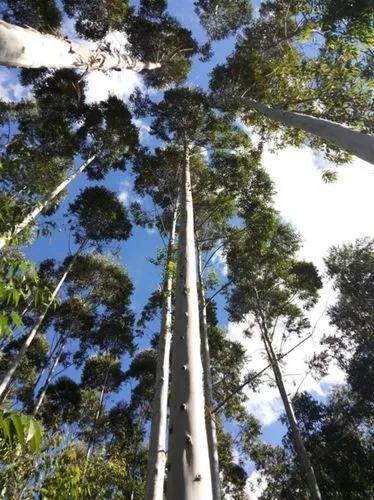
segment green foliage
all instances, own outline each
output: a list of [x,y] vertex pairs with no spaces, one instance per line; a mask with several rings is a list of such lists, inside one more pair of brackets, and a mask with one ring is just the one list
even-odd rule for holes
[[87,159],[94,154],[98,155],[97,159],[87,167],[87,173],[90,179],[103,179],[106,173],[111,169],[119,169],[124,170],[127,161],[132,158],[138,147],[138,132],[131,120],[131,114],[123,101],[114,96],[110,96],[106,101],[93,104],[87,107],[84,114],[84,122],[77,132],[77,137],[81,144],[80,150],[83,158]]
[[75,21],[75,28],[79,34],[86,38],[94,40],[100,40],[110,31],[122,29],[126,18],[131,14],[132,10],[127,0],[95,0],[88,3],[83,0],[64,0],[64,8],[69,17],[74,17]]
[[119,241],[129,239],[131,232],[131,225],[127,215],[126,209],[113,192],[104,187],[95,186],[91,188],[87,188],[79,194],[76,200],[69,205],[69,220],[71,227],[74,232],[76,242],[81,243],[87,240],[96,243],[108,243],[113,240]]
[[203,26],[212,40],[220,40],[236,32],[241,27],[250,21],[251,13],[251,4],[249,0],[199,0],[194,2],[196,12],[199,16]]
[[24,259],[20,253],[4,253],[0,261],[0,337],[11,335],[13,329],[23,328],[22,310],[26,307],[37,307],[47,301],[50,293],[47,287],[40,283],[37,271],[33,262]]
[[36,29],[49,32],[59,29],[61,22],[61,13],[56,4],[55,0],[7,0],[7,2],[2,2],[1,9],[1,14],[5,21],[16,24],[31,26]]
[[229,277],[234,283],[230,297],[230,314],[234,320],[239,321],[249,312],[255,315],[256,321],[270,332],[282,317],[286,323],[286,328],[299,334],[308,324],[305,320],[303,312],[300,305],[296,304],[296,300],[307,309],[313,306],[318,298],[318,290],[322,287],[322,283],[314,264],[296,260],[295,254],[300,247],[300,238],[291,226],[281,223],[276,213],[263,211],[255,214],[245,223],[249,224],[244,232],[233,233],[228,252]]
[[[345,386],[334,390],[326,403],[320,403],[305,393],[298,395],[293,403],[305,445],[313,463],[321,494],[326,499],[342,499],[349,498],[356,499],[370,497],[373,493],[372,468],[372,437],[369,430],[370,415],[357,410],[353,395]],[[268,483],[265,492],[261,495],[261,499],[268,500],[275,498],[295,499],[295,490],[300,500],[307,495],[305,480],[296,462],[290,430],[283,439],[284,448],[258,444],[252,448],[251,455]]]
[[[341,164],[350,159],[349,155],[321,139],[307,137],[304,132],[294,129],[286,129],[278,122],[270,121],[251,109],[251,99],[259,101],[280,109],[299,112],[345,124],[365,133],[371,131],[371,92],[367,76],[371,56],[363,44],[353,40],[331,25],[327,27],[324,23],[327,5],[332,2],[287,1],[263,2],[260,8],[259,17],[251,22],[238,39],[234,52],[227,59],[225,63],[216,67],[212,73],[211,86],[216,106],[231,113],[244,114],[246,122],[266,140],[271,135],[278,147],[290,144],[298,146],[306,142],[313,148],[325,153],[326,158]],[[340,18],[343,31],[347,26],[347,19]],[[351,2],[341,2],[349,11]],[[340,8],[331,10],[338,16]],[[370,38],[370,29],[366,28],[366,34]]]
[[42,442],[42,428],[39,422],[32,417],[24,414],[12,411],[10,412],[0,410],[0,447],[3,448],[3,452],[7,454],[8,448],[12,448],[14,453],[18,447],[24,450],[28,449],[33,453],[37,453],[40,449]]
[[[160,68],[148,71],[144,71],[144,76],[147,83],[152,86],[164,88],[176,83],[182,83],[186,78],[191,68],[192,61],[192,57],[198,52],[199,48],[190,31],[182,27],[178,20],[164,13],[159,17],[160,11],[159,9],[159,15],[150,17],[134,16],[130,17],[126,23],[125,31],[131,45],[130,49],[133,56],[143,61],[150,61],[162,64]],[[160,9],[164,7],[159,5]]]

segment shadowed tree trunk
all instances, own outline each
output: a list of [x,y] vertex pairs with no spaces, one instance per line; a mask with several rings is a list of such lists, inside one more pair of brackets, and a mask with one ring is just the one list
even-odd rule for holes
[[174,210],[172,226],[170,234],[166,267],[165,274],[163,305],[160,336],[158,348],[155,393],[153,402],[150,440],[148,456],[147,479],[145,498],[147,500],[163,500],[166,458],[167,417],[169,381],[170,359],[170,352],[172,333],[172,299],[173,277],[168,264],[173,261],[173,255],[175,240],[178,205]]
[[28,68],[40,68],[44,67],[58,69],[66,68],[88,70],[86,71],[99,70],[103,71],[110,70],[130,70],[136,72],[155,69],[160,67],[160,63],[143,62],[136,60],[128,54],[121,54],[105,49],[88,49],[85,45],[49,34],[43,34],[29,27],[25,28],[0,21],[0,65]]
[[374,136],[358,132],[342,125],[322,118],[317,118],[309,115],[272,108],[260,102],[250,99],[247,101],[251,107],[268,118],[281,123],[287,126],[296,128],[321,138],[336,145],[340,148],[370,163],[374,164]]
[[189,149],[186,143],[184,149],[185,157],[182,180],[177,269],[175,308],[175,332],[172,348],[172,370],[170,420],[170,443],[167,494],[168,500],[212,500],[212,492],[208,445],[205,423],[205,404],[201,352],[196,262],[193,207],[191,186]]
[[205,418],[208,442],[210,461],[210,466],[212,482],[213,500],[220,500],[221,494],[219,471],[219,464],[218,447],[215,418],[213,414],[213,395],[211,369],[210,354],[208,336],[208,329],[206,313],[206,302],[201,267],[201,258],[199,250],[198,252],[198,281],[199,303],[200,325],[202,348],[202,354],[204,377],[204,389],[206,404]]

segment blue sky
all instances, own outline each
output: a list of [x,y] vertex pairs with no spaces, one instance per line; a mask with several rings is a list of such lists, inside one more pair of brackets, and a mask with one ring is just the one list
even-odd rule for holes
[[[328,166],[326,162],[307,148],[298,149],[288,148],[276,154],[269,143],[265,150],[263,163],[273,180],[276,189],[275,204],[285,220],[293,223],[300,232],[305,243],[301,253],[302,258],[314,261],[323,274],[323,258],[330,246],[373,234],[372,217],[374,210],[374,168],[360,160],[354,159],[352,165],[341,167],[338,184],[326,185],[321,182],[320,169]],[[132,237],[119,247],[119,261],[126,266],[134,284],[133,308],[138,315],[151,293],[160,283],[160,271],[148,261],[148,257],[155,257],[157,250],[163,244],[157,233],[134,227]],[[315,328],[313,339],[286,362],[284,369],[291,395],[301,382],[301,389],[312,391],[320,398],[325,398],[332,384],[343,381],[341,374],[335,367],[322,382],[313,381],[306,373],[306,361],[310,352],[318,349],[320,339],[330,328],[325,312],[326,304],[331,304],[335,298],[327,282],[320,302],[311,315],[311,321]],[[82,188],[89,184],[84,174],[70,186],[68,195],[53,218],[59,226],[50,237],[39,238],[31,247],[25,249],[26,256],[38,262],[46,258],[64,259],[71,248],[70,236],[64,223],[63,215],[68,205]],[[277,420],[282,409],[276,390],[263,384],[258,393],[249,393],[248,408],[263,422],[263,439],[276,444],[280,441],[284,430]],[[91,100],[100,98],[110,91],[126,99],[135,86],[141,82],[133,75],[116,73],[112,75],[93,74],[88,77],[89,93]],[[227,327],[231,338],[242,341],[247,348],[249,357],[248,370],[260,369],[266,364],[261,353],[261,345],[258,338],[244,339],[242,333],[245,325],[228,324],[223,301],[221,297],[218,301],[219,307],[219,319],[222,325]],[[209,80],[209,73],[216,64],[224,61],[233,48],[234,40],[230,39],[214,44],[215,55],[211,61],[203,64],[196,59],[188,80],[190,84],[206,88]],[[205,36],[194,13],[192,1],[170,0],[169,5],[170,13],[180,19],[183,25],[192,30],[195,37],[201,42],[205,41]],[[133,180],[130,169],[124,173],[109,173],[104,182],[105,186],[115,191],[126,205],[137,197],[131,190]],[[17,71],[0,67],[0,96],[17,101],[26,92],[17,82]],[[155,142],[147,133],[146,124],[142,124],[142,138],[151,147]],[[130,388],[125,385],[115,399],[128,398]],[[151,333],[138,340],[139,348],[147,347]],[[157,324],[152,324],[150,329],[157,332]],[[66,29],[71,31],[71,23],[67,22]]]

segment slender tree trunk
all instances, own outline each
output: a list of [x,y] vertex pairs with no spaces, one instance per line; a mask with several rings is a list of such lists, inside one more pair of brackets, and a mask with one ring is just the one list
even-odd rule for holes
[[[81,173],[97,158],[97,154],[91,157],[69,176],[52,191],[51,194],[40,203],[23,219],[23,221],[16,225],[10,233],[0,237],[0,249],[4,247],[9,241],[13,237],[17,235],[22,231],[33,221],[37,218],[37,217],[51,202],[60,193]],[[1,21],[0,24],[1,27]]]
[[76,259],[83,247],[85,242],[83,242],[74,256],[66,270],[63,274],[61,278],[53,292],[49,301],[40,315],[35,325],[32,329],[21,348],[19,352],[5,376],[0,386],[0,404],[4,401],[9,386],[16,371],[23,359],[26,353],[38,332],[51,306],[58,295],[60,290],[72,268]]
[[274,351],[266,328],[262,328],[263,339],[269,360],[272,366],[278,388],[283,402],[290,427],[296,451],[307,481],[309,491],[313,500],[320,500],[322,499],[312,464],[311,463],[307,452],[304,445],[294,412],[293,407],[286,390],[285,387],[282,374],[277,357]]
[[40,381],[45,373],[49,372],[48,368],[57,351],[59,350],[60,344],[60,340],[62,339],[58,339],[55,346],[50,350],[48,358],[42,369],[41,369],[37,378],[35,382],[33,390],[33,394],[35,394]]
[[173,261],[173,252],[175,244],[175,240],[178,206],[176,206],[174,212],[172,226],[170,234],[167,261],[165,273],[164,292],[160,337],[158,347],[158,352],[156,374],[156,381],[152,412],[152,418],[149,449],[148,456],[147,479],[145,496],[145,500],[163,500],[166,458],[167,417],[168,401],[170,358],[170,352],[172,332],[172,299],[173,277],[169,269],[169,263]]
[[107,384],[109,375],[110,367],[108,367],[105,377],[103,386],[100,395],[99,403],[92,429],[90,441],[87,450],[86,456],[86,460],[89,460],[94,448],[96,439],[96,430],[98,421],[101,415],[102,410],[105,396],[107,388]]
[[322,118],[317,118],[309,115],[272,108],[260,102],[250,99],[248,101],[250,106],[260,113],[271,119],[282,123],[287,126],[297,128],[335,144],[340,148],[370,163],[374,164],[374,136],[358,132],[342,125]]
[[160,67],[159,63],[142,62],[135,59],[128,54],[121,54],[109,50],[93,49],[89,49],[81,43],[77,43],[51,34],[43,34],[29,27],[25,28],[0,21],[0,64],[8,66],[31,68],[43,68],[41,67],[60,69],[64,68],[79,69],[90,71],[95,70],[131,70],[135,72],[140,72],[145,69],[151,70]]
[[33,410],[32,414],[35,418],[40,408],[43,403],[47,390],[50,384],[55,371],[58,365],[64,350],[66,343],[67,339],[63,338],[61,343],[57,350],[55,358],[50,368],[46,379],[40,392],[36,403]]
[[207,432],[210,462],[213,496],[213,500],[220,500],[221,496],[221,492],[219,470],[218,444],[217,439],[216,425],[213,413],[213,395],[211,369],[210,353],[208,337],[208,329],[206,313],[206,302],[201,267],[201,260],[200,253],[198,250],[198,280],[200,324],[202,347],[202,354],[204,377],[204,389],[206,404],[206,408],[205,419]]
[[168,500],[212,500],[212,492],[208,445],[205,423],[205,406],[201,352],[195,247],[193,205],[191,187],[189,150],[186,145],[181,194],[181,213],[179,233],[175,310],[175,332],[172,349],[172,371],[170,421],[170,443],[167,494]]

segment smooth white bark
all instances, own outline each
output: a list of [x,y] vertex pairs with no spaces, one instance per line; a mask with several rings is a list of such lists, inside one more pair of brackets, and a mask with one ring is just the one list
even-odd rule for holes
[[75,69],[81,69],[89,71],[98,70],[131,70],[135,72],[140,72],[146,69],[151,70],[162,66],[157,63],[141,62],[125,54],[119,54],[112,51],[98,48],[94,49],[89,49],[80,43],[75,42],[49,34],[43,34],[29,27],[25,28],[0,21],[0,64],[8,66],[30,68],[40,68],[44,67],[58,69],[66,68]]
[[198,258],[199,301],[200,321],[200,325],[202,348],[202,354],[204,378],[204,389],[206,404],[206,408],[205,419],[207,432],[210,462],[213,496],[213,500],[220,500],[221,496],[221,491],[219,471],[219,467],[218,444],[215,417],[213,413],[213,391],[209,343],[208,336],[208,327],[206,313],[206,304],[203,280],[201,268],[201,260],[199,253]]
[[304,445],[294,412],[293,407],[286,390],[285,387],[282,374],[277,357],[273,349],[271,341],[265,328],[262,327],[263,339],[268,357],[273,369],[278,389],[283,402],[294,443],[296,452],[300,462],[303,471],[305,475],[311,497],[314,500],[322,500],[315,474],[307,452]]
[[11,239],[16,236],[27,227],[30,223],[34,221],[37,217],[51,202],[55,198],[80,174],[97,158],[97,155],[94,155],[85,162],[53,190],[50,195],[41,202],[25,217],[23,221],[16,225],[13,230],[9,233],[0,237],[0,249],[4,247]]
[[40,315],[35,325],[30,332],[19,352],[12,363],[7,373],[6,373],[0,386],[0,403],[4,401],[5,398],[13,377],[40,328],[42,323],[44,320],[49,309],[58,295],[60,290],[73,266],[76,257],[78,254],[77,252],[70,263],[54,290],[49,301]]
[[208,445],[205,421],[205,404],[201,355],[200,331],[196,263],[193,206],[191,186],[189,152],[186,147],[181,194],[181,214],[180,218],[176,286],[175,315],[175,331],[172,347],[172,371],[170,417],[170,444],[168,464],[167,500],[213,500],[212,492]]
[[170,353],[172,333],[172,299],[173,277],[169,269],[169,263],[172,262],[175,242],[177,215],[178,207],[176,206],[173,216],[173,220],[170,235],[164,287],[164,294],[160,336],[157,354],[156,380],[155,391],[152,410],[152,417],[148,457],[147,474],[147,480],[145,496],[145,500],[163,500],[164,496],[164,489],[165,471],[167,452],[166,452],[168,400],[170,361]]
[[309,115],[272,108],[260,102],[250,99],[247,102],[258,112],[271,119],[282,123],[287,126],[297,128],[335,144],[340,148],[370,163],[374,164],[374,136],[356,131],[337,123],[321,118],[317,118]]
[[61,343],[58,347],[57,352],[54,359],[52,364],[49,369],[46,379],[41,389],[35,405],[33,411],[32,415],[35,417],[40,409],[41,405],[42,405],[48,388],[51,382],[52,378],[61,358],[66,343],[66,339],[62,339]]

